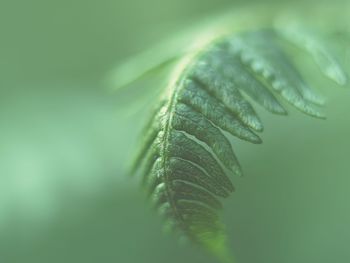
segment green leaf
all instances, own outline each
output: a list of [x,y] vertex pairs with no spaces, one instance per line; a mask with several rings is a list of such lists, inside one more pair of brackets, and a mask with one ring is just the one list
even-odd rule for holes
[[[263,142],[257,132],[263,131],[263,125],[251,101],[255,102],[274,114],[287,115],[286,103],[308,115],[319,118],[325,118],[316,106],[323,103],[322,99],[306,82],[288,54],[283,48],[280,32],[271,29],[247,30],[218,37],[196,51],[186,55],[174,71],[174,75],[165,91],[160,104],[156,109],[145,129],[143,143],[134,162],[133,173],[140,169],[144,184],[158,210],[167,219],[167,225],[179,230],[191,241],[200,245],[212,253],[223,262],[233,262],[227,243],[225,229],[218,214],[222,206],[219,199],[228,197],[234,189],[228,174],[242,175],[239,163],[225,132],[242,140],[256,144]],[[318,40],[313,40],[313,46],[317,51],[309,49],[327,75],[342,85],[341,76],[345,71],[340,64],[334,64],[332,52],[323,48]],[[301,40],[312,36],[299,31],[287,35],[288,39],[299,45],[305,42]],[[331,71],[326,69],[333,66]]]

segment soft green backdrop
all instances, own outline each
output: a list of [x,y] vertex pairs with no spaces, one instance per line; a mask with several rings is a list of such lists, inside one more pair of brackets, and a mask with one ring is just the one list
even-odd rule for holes
[[[195,248],[180,245],[170,236],[164,236],[161,231],[161,221],[150,209],[138,187],[137,180],[125,177],[126,162],[135,145],[136,138],[145,117],[145,110],[129,112],[119,106],[126,102],[104,89],[102,83],[105,74],[120,60],[146,48],[183,26],[194,17],[239,4],[229,0],[152,0],[144,1],[108,0],[94,1],[70,0],[54,1],[32,0],[28,1],[2,0],[0,4],[0,225],[0,262],[9,263],[79,263],[121,263],[176,262],[207,263],[215,261]],[[335,87],[323,91],[329,98],[326,121],[315,120],[292,111],[288,118],[275,117],[261,111],[266,128],[263,136],[264,144],[260,146],[234,141],[235,147],[246,175],[243,179],[234,179],[237,191],[225,203],[224,219],[227,224],[233,250],[239,263],[309,263],[350,262],[350,213],[349,209],[350,191],[350,143],[349,136],[350,91]]]

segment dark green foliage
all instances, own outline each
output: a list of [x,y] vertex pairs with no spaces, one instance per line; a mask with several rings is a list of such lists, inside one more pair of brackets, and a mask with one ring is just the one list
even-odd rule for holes
[[218,217],[218,212],[221,208],[220,198],[228,196],[234,189],[227,174],[241,175],[241,169],[231,145],[222,131],[225,131],[240,139],[256,144],[262,142],[257,132],[263,131],[263,125],[248,97],[272,113],[284,115],[288,113],[284,101],[306,114],[319,118],[325,117],[315,106],[323,103],[322,98],[308,86],[284,49],[282,43],[287,40],[311,53],[326,76],[341,85],[346,84],[346,74],[333,55],[318,38],[313,38],[311,34],[295,28],[279,28],[237,33],[218,38],[194,55],[190,55],[186,62],[181,64],[180,71],[167,89],[165,95],[146,128],[143,144],[134,164],[134,169],[141,167],[144,184],[148,190],[156,207],[167,219],[168,224],[182,232],[187,238],[211,251],[224,261],[230,262],[230,257],[227,249],[225,231]]

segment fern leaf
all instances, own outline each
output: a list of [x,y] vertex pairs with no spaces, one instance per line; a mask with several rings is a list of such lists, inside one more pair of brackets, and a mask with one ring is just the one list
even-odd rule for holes
[[[159,107],[155,111],[146,128],[142,147],[134,162],[134,172],[141,166],[143,181],[156,207],[167,219],[168,225],[180,230],[187,238],[211,251],[224,262],[231,262],[224,227],[220,221],[218,214],[222,206],[219,198],[227,198],[234,188],[227,174],[242,175],[241,168],[231,145],[224,131],[242,140],[256,144],[262,142],[257,132],[263,131],[263,124],[250,101],[252,100],[274,114],[287,114],[286,102],[308,115],[319,118],[325,118],[314,105],[323,103],[321,97],[305,82],[281,44],[282,39],[279,33],[272,29],[265,29],[256,31],[248,31],[219,37],[197,53],[188,55],[180,65],[166,90]],[[332,59],[331,53],[325,53],[323,48],[315,44],[317,51],[314,55],[323,57],[321,65],[327,75],[342,85],[344,69]],[[292,38],[296,44],[304,43],[305,35],[298,31]]]
[[305,51],[311,55],[325,76],[326,76],[340,85],[343,86],[347,83],[347,75],[338,61],[338,60],[330,50],[323,39],[311,30],[307,29],[301,26],[296,23],[290,23],[286,26],[284,26],[278,31],[284,38]]

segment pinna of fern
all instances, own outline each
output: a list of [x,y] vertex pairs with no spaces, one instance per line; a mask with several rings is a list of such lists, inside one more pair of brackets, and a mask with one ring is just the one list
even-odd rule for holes
[[225,33],[214,38],[200,49],[188,53],[180,60],[168,85],[165,90],[146,127],[140,149],[133,163],[132,173],[139,173],[155,207],[164,218],[168,227],[180,231],[186,238],[208,250],[223,262],[233,262],[224,227],[220,219],[219,212],[222,207],[220,199],[228,197],[234,188],[229,178],[229,174],[242,175],[242,171],[226,132],[242,140],[255,144],[262,143],[259,133],[263,131],[263,124],[252,103],[258,104],[273,114],[286,115],[289,105],[310,116],[323,119],[325,115],[318,109],[325,101],[303,78],[302,74],[286,50],[284,45],[293,45],[303,52],[308,52],[318,65],[321,72],[340,86],[347,85],[347,70],[341,64],[339,59],[328,46],[327,41],[312,29],[307,29],[294,22],[286,23],[279,22],[269,27]]

